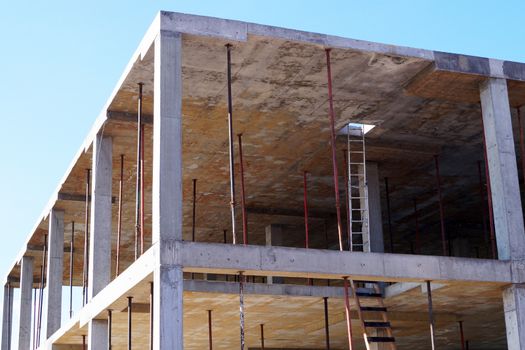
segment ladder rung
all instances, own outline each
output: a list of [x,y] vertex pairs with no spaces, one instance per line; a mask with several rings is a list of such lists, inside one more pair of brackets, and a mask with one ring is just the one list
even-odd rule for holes
[[350,142],[361,142],[362,144],[363,140],[354,140],[350,139],[350,140],[347,141]]
[[367,337],[368,342],[380,343],[395,342],[395,338],[393,337]]
[[380,307],[366,306],[362,306],[361,309],[361,311],[378,312],[386,312],[387,310],[387,308],[385,307]]
[[366,153],[364,151],[360,151],[350,150],[349,154],[350,153]]
[[350,200],[359,199],[365,199],[368,197],[351,197]]
[[350,209],[353,211],[363,211],[368,209],[363,209],[365,208],[361,209]]
[[365,321],[364,323],[365,327],[374,328],[390,328],[391,326],[390,322],[369,321]]
[[362,165],[366,163],[361,162],[351,162],[348,164],[353,165]]

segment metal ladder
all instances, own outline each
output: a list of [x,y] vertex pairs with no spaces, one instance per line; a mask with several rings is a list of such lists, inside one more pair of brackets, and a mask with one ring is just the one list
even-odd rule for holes
[[352,290],[362,329],[363,329],[363,336],[367,350],[373,350],[371,347],[372,344],[383,344],[391,350],[397,350],[395,340],[387,314],[387,309],[384,304],[383,297],[379,286],[377,282],[365,282],[365,288],[356,288],[356,283],[352,280],[350,280]]
[[349,244],[351,251],[357,251],[370,252],[369,231],[368,189],[366,175],[366,160],[365,137],[364,125],[350,123],[348,126],[347,140],[348,160],[348,195],[350,219],[350,236],[351,244]]

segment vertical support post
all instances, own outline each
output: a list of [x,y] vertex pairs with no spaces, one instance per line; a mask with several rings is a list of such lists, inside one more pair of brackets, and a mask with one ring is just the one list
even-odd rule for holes
[[11,350],[12,321],[13,295],[13,289],[8,281],[4,287],[3,301],[2,318],[2,331],[1,346],[1,350]]
[[[88,293],[90,300],[98,294],[103,288],[109,284],[111,277],[111,251],[112,203],[112,139],[99,133],[96,137],[93,144],[92,173],[91,216],[91,234],[89,254]],[[92,319],[89,323],[88,345],[89,349],[94,349],[107,348],[108,330],[107,320],[99,319]]]
[[235,219],[236,215],[235,212],[236,208],[235,197],[235,186],[234,163],[234,156],[233,133],[233,114],[232,91],[231,63],[231,52],[232,44],[226,44],[227,56],[227,80],[228,102],[228,113],[229,147],[229,159],[230,181],[230,204],[231,210],[232,230],[233,244],[236,244],[236,226]]
[[349,284],[348,277],[344,277],[344,287],[345,309],[346,323],[347,329],[347,333],[349,348],[349,350],[353,350],[352,339],[352,332],[351,319],[351,315],[349,299]]
[[[477,161],[478,171],[479,185],[480,205],[482,221],[483,232],[484,236],[485,242],[488,242],[489,240],[488,232],[487,227],[487,217],[485,203],[485,195],[483,179],[482,170],[482,163],[481,161]],[[484,148],[484,155],[485,153],[485,146]]]
[[505,318],[508,350],[521,350],[525,349],[525,286],[521,284],[514,284],[503,290],[503,303]]
[[465,350],[465,343],[463,327],[463,321],[458,321],[460,335],[461,349],[464,350]]
[[264,324],[260,324],[260,328],[261,344],[261,350],[265,350],[265,345],[264,328]]
[[87,287],[88,289],[89,253],[89,239],[90,207],[90,203],[91,187],[90,183],[91,179],[91,169],[86,169],[85,199],[85,220],[84,243],[83,271],[83,299],[82,303],[83,307],[87,302],[88,298]]
[[523,125],[521,119],[521,109],[519,106],[517,109],[517,119],[519,130],[520,151],[521,165],[522,169],[523,185],[524,186],[523,190],[525,190],[525,138]]
[[82,346],[83,350],[86,350],[86,335],[82,335]]
[[149,349],[152,350],[153,348],[153,340],[154,320],[153,316],[154,314],[154,284],[152,281],[150,284],[150,314],[149,335],[150,345]]
[[21,350],[26,350],[30,348],[31,332],[31,320],[32,298],[33,272],[34,258],[29,256],[23,256],[21,260],[20,302],[19,309],[19,333],[18,348]]
[[330,344],[329,325],[329,321],[328,302],[328,297],[323,297],[324,305],[324,316],[325,334],[326,350],[330,350]]
[[213,345],[212,328],[212,310],[208,310],[208,334],[209,346],[209,350],[211,350],[213,349]]
[[142,110],[143,88],[144,83],[138,83],[137,129],[137,142],[136,165],[136,192],[135,215],[135,260],[139,257],[139,251],[142,247],[143,235],[143,230],[142,223],[143,213],[142,209],[143,197],[142,189],[143,179],[143,170],[142,172],[143,160],[142,158],[143,154],[143,131]]
[[309,240],[308,209],[308,205],[307,184],[307,171],[303,171],[303,194],[304,214],[305,235],[305,248],[308,249],[309,247]]
[[62,298],[63,266],[64,244],[64,212],[56,209],[52,209],[49,218],[49,251],[47,265],[47,292],[45,296],[47,300],[46,305],[47,319],[46,340],[60,328],[61,324]]
[[367,162],[365,167],[366,175],[366,183],[359,187],[363,188],[366,186],[368,190],[368,206],[367,204],[369,219],[369,243],[371,252],[384,253],[385,249],[384,244],[384,240],[382,220],[382,215],[380,191],[380,185],[378,164],[374,162]]
[[120,251],[122,230],[122,226],[123,194],[124,172],[124,154],[120,154],[120,168],[119,185],[118,206],[117,229],[116,257],[116,265],[115,267],[116,271],[115,275],[119,277],[120,271]]
[[330,129],[331,150],[332,158],[334,188],[337,222],[338,235],[339,243],[339,247],[340,251],[343,251],[342,233],[342,229],[340,207],[339,185],[338,172],[336,150],[335,116],[333,104],[332,85],[332,79],[331,68],[330,55],[331,49],[327,48],[325,50],[326,56],[327,68],[328,90],[329,107]]
[[246,208],[245,190],[244,167],[243,155],[242,144],[242,134],[238,134],[239,149],[240,165],[241,189],[241,206],[243,225],[243,244],[246,245],[248,244],[248,228]]
[[132,350],[132,303],[133,297],[127,297],[128,301],[127,305],[128,323],[127,322],[128,327],[127,336],[127,348],[128,350]]
[[244,350],[245,344],[245,338],[244,317],[244,276],[242,272],[239,272],[239,287],[240,317],[240,350]]
[[107,310],[108,315],[107,326],[108,326],[107,333],[107,341],[108,347],[107,345],[108,350],[111,350],[112,348],[112,310]]
[[70,243],[69,266],[69,317],[71,318],[73,314],[73,284],[74,262],[74,243],[75,227],[75,223],[76,222],[72,221],[71,226],[71,239]]
[[442,196],[441,180],[439,164],[439,159],[438,155],[434,155],[435,164],[436,178],[436,186],[438,198],[439,211],[440,219],[440,227],[442,246],[442,252],[445,257],[451,253],[448,250],[448,242],[445,229],[444,214],[444,210]]
[[525,260],[525,235],[516,158],[506,79],[497,78],[488,78],[480,87],[480,92],[484,130],[489,172],[489,178],[494,215],[494,222],[496,234],[498,255],[500,260]]
[[192,179],[193,188],[192,211],[192,242],[195,242],[195,236],[196,218],[196,193],[197,183],[197,179]]
[[384,177],[385,187],[386,199],[387,209],[387,213],[388,227],[389,235],[390,253],[394,253],[394,246],[392,228],[391,214],[390,195],[389,184],[388,177]]
[[413,200],[414,206],[415,228],[416,253],[421,255],[421,243],[419,225],[419,214],[417,204],[417,200],[415,199]]
[[181,34],[161,29],[155,40],[154,67],[154,100],[153,155],[152,218],[152,244],[157,246],[156,260],[154,269],[153,350],[183,350],[183,281],[182,266],[172,258],[177,242],[182,241],[182,117],[181,113],[182,95],[182,76]]
[[435,328],[433,312],[432,293],[431,287],[431,283],[432,282],[428,281],[426,282],[427,290],[428,303],[429,321],[430,332],[431,344],[431,350],[435,350]]

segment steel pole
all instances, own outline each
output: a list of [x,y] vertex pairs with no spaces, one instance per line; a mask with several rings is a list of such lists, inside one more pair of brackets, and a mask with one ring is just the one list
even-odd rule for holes
[[331,65],[330,58],[330,53],[331,49],[325,49],[327,66],[328,92],[329,108],[330,130],[331,149],[332,157],[333,176],[336,208],[337,222],[339,245],[340,251],[343,251],[342,234],[341,214],[340,209],[339,183],[336,150],[335,116],[333,104],[332,83]]

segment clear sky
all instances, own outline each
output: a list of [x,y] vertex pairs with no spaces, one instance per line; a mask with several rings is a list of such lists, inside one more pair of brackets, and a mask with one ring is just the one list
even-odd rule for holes
[[523,20],[525,1],[521,0],[358,0],[324,1],[296,0],[233,1],[223,0],[125,1],[119,0],[63,1],[1,0],[0,5],[0,95],[2,126],[0,133],[0,238],[0,275],[2,279],[87,133],[128,61],[155,15],[160,9],[235,19],[379,42],[525,62],[525,26]]

